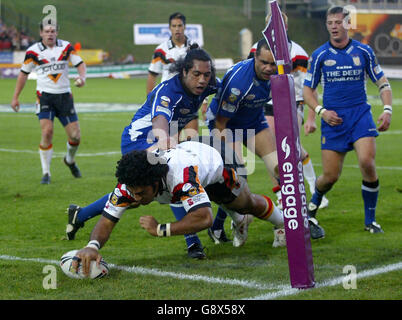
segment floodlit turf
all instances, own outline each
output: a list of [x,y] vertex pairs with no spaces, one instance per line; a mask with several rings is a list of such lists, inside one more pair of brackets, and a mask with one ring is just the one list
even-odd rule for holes
[[[0,113],[0,299],[116,299],[207,300],[255,298],[259,297],[283,299],[385,299],[400,300],[402,296],[401,246],[402,190],[402,153],[400,140],[402,136],[401,93],[402,82],[392,81],[395,103],[391,129],[377,138],[377,164],[381,187],[376,218],[385,230],[385,234],[373,235],[363,231],[364,216],[361,194],[361,177],[353,151],[347,156],[341,178],[328,195],[329,208],[319,211],[318,217],[326,232],[326,238],[312,243],[317,289],[297,292],[290,290],[289,275],[286,248],[272,248],[273,233],[271,224],[256,219],[250,226],[249,239],[244,247],[235,248],[228,244],[216,246],[210,241],[205,230],[199,233],[208,257],[204,262],[187,259],[184,238],[180,236],[160,239],[151,236],[139,226],[138,219],[143,214],[153,214],[159,222],[170,222],[174,219],[169,207],[155,203],[127,213],[117,225],[109,241],[101,251],[106,261],[113,265],[108,277],[96,281],[71,279],[66,277],[56,263],[65,252],[84,247],[97,218],[92,219],[77,234],[75,242],[63,240],[67,216],[64,212],[71,202],[84,206],[113,190],[115,184],[114,171],[119,155],[120,137],[123,127],[130,123],[132,113],[84,113],[79,115],[82,132],[82,142],[76,159],[84,177],[75,180],[63,163],[66,141],[63,127],[56,121],[52,166],[52,184],[40,185],[41,169],[37,150],[40,136],[38,121],[32,113]],[[120,80],[88,79],[88,87],[74,91],[75,102],[101,102],[141,103],[144,99],[145,79]],[[271,185],[261,161],[257,159],[256,170],[248,179],[252,191],[272,196]],[[343,268],[347,265],[353,265],[359,274],[373,269],[374,275],[357,279],[356,289],[345,290],[342,284]],[[319,144],[319,133],[306,137],[302,134],[302,142],[312,158],[317,174],[321,172]],[[42,270],[47,264],[57,267],[57,289],[44,290],[43,281],[46,275]],[[15,80],[1,80],[0,104],[7,104],[11,98]],[[33,103],[33,81],[24,91],[21,101]],[[373,114],[376,120],[382,109],[374,100]],[[376,95],[376,90],[369,85],[369,95]],[[230,234],[229,219],[225,229]]]

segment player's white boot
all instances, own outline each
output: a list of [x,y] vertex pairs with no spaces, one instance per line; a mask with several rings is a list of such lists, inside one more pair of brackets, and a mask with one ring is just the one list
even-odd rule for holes
[[285,229],[283,228],[274,228],[274,240],[272,246],[275,247],[286,247],[286,242]]
[[324,195],[321,202],[321,203],[319,207],[319,209],[322,209],[328,207],[329,203],[329,201]]
[[253,215],[244,215],[242,221],[235,223],[233,220],[231,224],[231,228],[233,231],[233,246],[235,247],[239,247],[245,244],[246,241],[248,236],[248,227],[250,223],[251,223],[253,219]]

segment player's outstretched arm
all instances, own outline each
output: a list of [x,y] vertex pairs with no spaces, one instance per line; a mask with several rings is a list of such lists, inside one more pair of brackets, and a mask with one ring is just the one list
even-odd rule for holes
[[25,85],[28,78],[28,74],[24,73],[25,72],[20,72],[17,79],[15,90],[12,100],[11,105],[12,109],[16,112],[18,112],[20,108],[19,99],[18,101],[19,96]]
[[[77,252],[76,256],[80,259],[83,269],[84,274],[88,275],[90,270],[91,261],[96,261],[98,266],[102,258],[98,251],[107,242],[112,231],[116,223],[107,218],[102,216],[97,223],[94,228],[91,234],[90,241],[86,247]],[[78,261],[74,261],[71,265],[75,268],[79,267],[78,266]]]

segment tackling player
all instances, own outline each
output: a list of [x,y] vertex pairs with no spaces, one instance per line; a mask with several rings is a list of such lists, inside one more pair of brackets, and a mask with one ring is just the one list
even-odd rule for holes
[[[272,54],[266,41],[262,39],[258,43],[254,58],[239,62],[228,70],[222,80],[221,88],[213,99],[206,113],[208,124],[211,134],[223,137],[227,143],[233,143],[237,155],[241,157],[243,144],[251,150],[262,159],[270,175],[276,178],[276,184],[279,185],[278,163],[275,139],[269,129],[263,111],[263,107],[270,99],[270,77],[278,71]],[[233,245],[237,247],[243,245],[247,238],[247,229],[252,217],[246,215],[241,224],[232,223],[234,234]],[[223,220],[216,218],[214,224],[215,235],[210,233],[211,238],[216,238],[215,242],[221,241],[223,229]],[[273,246],[285,246],[285,240],[284,229],[274,229],[275,237]],[[223,210],[218,210],[218,216],[222,217]],[[221,233],[216,233],[217,229]]]
[[[317,178],[315,191],[308,205],[310,220],[310,232],[313,239],[325,237],[325,232],[316,219],[316,213],[324,195],[330,190],[340,177],[345,157],[348,152],[354,149],[357,155],[359,165],[363,180],[361,190],[364,204],[365,220],[365,230],[374,233],[383,233],[382,227],[376,222],[375,215],[379,189],[379,180],[376,172],[375,159],[376,147],[375,138],[379,131],[387,131],[390,125],[392,112],[392,93],[390,85],[379,64],[373,51],[369,46],[349,38],[348,33],[350,22],[349,12],[341,7],[333,7],[328,10],[326,20],[326,26],[329,33],[329,41],[317,49],[312,55],[304,85],[304,97],[306,102],[321,118],[321,141],[323,174]],[[384,105],[384,110],[377,120],[379,126],[377,129],[372,117],[371,106],[367,103],[366,84],[366,74],[378,86],[381,99]],[[323,106],[321,106],[313,92],[321,80],[323,87]],[[314,131],[316,126],[312,125],[310,131]]]
[[64,162],[69,168],[73,176],[77,178],[81,178],[81,173],[75,162],[75,155],[81,140],[78,118],[74,106],[68,75],[68,65],[70,61],[76,68],[79,74],[75,81],[76,85],[79,87],[85,86],[86,72],[86,65],[74,50],[73,46],[68,42],[57,38],[58,32],[58,26],[51,24],[44,25],[41,22],[40,27],[41,41],[37,42],[27,49],[22,67],[18,77],[14,94],[11,104],[11,106],[15,112],[19,112],[20,106],[18,98],[26,83],[29,74],[34,70],[37,74],[37,109],[36,113],[39,119],[41,130],[41,139],[39,147],[39,151],[43,175],[41,180],[41,184],[49,184],[51,180],[50,166],[53,152],[53,147],[52,142],[54,126],[54,117],[57,117],[65,129],[68,138],[67,145],[67,153],[64,158]]
[[[238,165],[233,152],[225,152],[225,145],[218,140],[215,144],[210,137],[206,137],[203,144],[197,141],[186,141],[165,152],[133,151],[124,155],[118,163],[116,173],[118,182],[116,187],[105,207],[104,212],[92,232],[89,244],[75,255],[81,260],[84,273],[88,273],[90,264],[92,260],[100,261],[99,249],[108,241],[113,229],[127,208],[144,206],[156,201],[162,204],[179,203],[184,207],[186,214],[181,220],[169,223],[160,223],[152,216],[146,215],[139,218],[140,225],[154,237],[167,237],[199,232],[206,229],[212,225],[212,218],[211,201],[216,202],[230,210],[240,212],[232,217],[239,221],[242,215],[252,215],[262,220],[271,222],[276,228],[283,228],[284,221],[282,213],[267,196],[259,195],[251,193],[247,184],[246,178],[237,174]],[[229,154],[233,155],[228,160],[224,158]],[[77,268],[77,260],[73,265]]]
[[[174,147],[178,141],[180,132],[192,118],[192,114],[197,112],[205,97],[216,92],[216,85],[215,70],[211,58],[208,53],[196,45],[192,45],[190,50],[183,59],[176,62],[174,66],[177,73],[174,77],[160,84],[149,94],[145,103],[135,114],[130,125],[123,130],[121,141],[121,154],[126,154],[133,150],[153,150],[157,148],[166,149]],[[85,221],[102,213],[111,195],[107,194],[100,199],[84,208],[71,204],[68,210],[69,219],[66,230],[67,238],[72,241],[79,228],[83,226]],[[188,255],[193,258],[205,258],[200,239],[194,234],[185,235],[188,249]],[[172,203],[172,210],[179,221],[185,214],[183,207]]]

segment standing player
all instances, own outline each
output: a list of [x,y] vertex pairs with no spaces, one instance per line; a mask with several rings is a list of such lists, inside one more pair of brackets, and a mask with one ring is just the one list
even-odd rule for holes
[[[306,75],[308,63],[308,55],[304,49],[298,44],[288,38],[288,43],[292,65],[292,69],[291,73],[294,79],[297,109],[299,128],[301,128],[304,121],[304,108],[303,87],[304,79]],[[309,186],[311,194],[314,193],[316,177],[313,165],[310,157],[306,150],[301,146],[303,169],[304,176]],[[275,135],[275,130],[274,113],[271,99],[264,107],[264,113],[272,134]],[[315,113],[309,107],[308,112],[309,123],[315,122]],[[320,208],[324,208],[328,206],[329,202],[327,198],[324,196],[320,205]],[[281,199],[280,187],[275,185],[272,192],[276,193],[278,199]],[[287,31],[288,28],[288,19],[285,13],[282,12],[282,17]],[[257,43],[253,45],[253,46],[250,52],[249,58],[253,57],[256,50]],[[268,23],[271,15],[266,16],[266,23]]]
[[[384,112],[378,117],[379,131],[386,131],[390,126],[392,110],[392,93],[390,85],[379,65],[372,48],[348,37],[348,28],[350,21],[349,12],[341,7],[332,7],[327,11],[326,24],[329,35],[329,41],[317,49],[312,55],[308,72],[304,84],[304,97],[307,104],[321,117],[321,142],[323,174],[317,178],[315,191],[308,205],[311,236],[314,240],[325,236],[324,229],[317,224],[316,213],[323,197],[339,179],[346,153],[354,149],[357,155],[362,178],[362,193],[365,215],[365,230],[374,233],[383,233],[382,227],[376,222],[375,215],[379,189],[379,180],[376,172],[375,159],[376,147],[375,138],[378,134],[371,112],[371,106],[367,103],[366,84],[366,74],[378,86],[381,99],[384,105]],[[312,93],[321,80],[323,87],[323,106],[319,105],[316,96]]]
[[[148,70],[148,74],[146,92],[148,94],[153,90],[156,84],[157,78],[161,73],[161,82],[169,79],[175,75],[175,73],[172,69],[174,63],[185,56],[192,43],[190,39],[185,36],[186,18],[181,12],[175,12],[169,16],[169,29],[171,33],[171,38],[157,46],[154,52],[153,57]],[[191,122],[190,120],[186,126],[186,129],[193,130],[198,133],[198,109],[192,116]],[[208,102],[208,97],[206,97],[204,101],[204,107]],[[192,135],[189,132],[188,135]]]
[[[149,94],[145,103],[135,114],[130,125],[124,129],[121,140],[121,148],[122,154],[126,154],[133,150],[153,150],[157,148],[166,149],[174,147],[178,140],[179,133],[192,118],[193,114],[198,110],[205,97],[216,92],[216,84],[215,71],[210,55],[193,44],[184,59],[177,61],[174,66],[177,73],[174,77],[160,84]],[[83,227],[85,221],[102,213],[110,195],[106,195],[83,209],[75,205],[70,205],[68,212],[68,224],[66,229],[67,239],[72,240],[79,228]],[[185,236],[188,249],[188,255],[193,258],[205,258],[201,243],[196,234],[189,234]],[[186,213],[182,206],[173,203],[172,210],[179,221]]]
[[26,83],[29,73],[33,71],[37,72],[37,115],[39,119],[41,130],[41,139],[39,147],[39,151],[42,168],[43,176],[41,180],[41,184],[49,184],[51,180],[50,166],[53,152],[53,147],[52,142],[54,126],[54,117],[57,117],[65,129],[68,138],[67,145],[67,153],[64,158],[64,162],[69,168],[74,177],[78,178],[82,177],[80,171],[75,162],[75,157],[80,141],[80,129],[78,119],[73,102],[68,75],[68,65],[70,61],[77,69],[79,74],[75,81],[76,86],[81,87],[85,85],[86,71],[86,66],[82,59],[78,56],[69,42],[63,40],[57,39],[58,31],[58,26],[54,24],[46,24],[40,23],[40,30],[41,41],[34,44],[27,49],[23,65],[19,74],[11,106],[15,112],[19,111],[20,104],[18,98]]
[[[275,177],[279,186],[278,162],[275,139],[269,129],[263,111],[263,107],[270,99],[270,77],[278,71],[273,56],[265,39],[261,39],[258,43],[254,58],[239,62],[227,71],[222,80],[221,88],[212,101],[207,112],[208,125],[213,135],[220,136],[225,139],[227,143],[233,143],[237,155],[241,157],[243,144],[251,150],[262,159],[270,175]],[[233,245],[237,247],[243,245],[247,238],[247,229],[252,217],[245,215],[243,221],[239,224],[232,222],[234,233]],[[223,230],[224,218],[224,210],[220,208],[209,235],[217,243],[225,241]],[[285,240],[284,229],[274,229],[275,237],[273,246],[285,246]]]
[[147,215],[139,217],[139,222],[142,228],[155,237],[167,237],[199,232],[208,228],[212,223],[211,200],[242,214],[252,215],[264,221],[268,221],[278,228],[282,228],[284,222],[282,213],[267,196],[250,193],[245,177],[235,173],[240,165],[231,159],[236,159],[231,150],[228,164],[225,158],[230,151],[226,152],[221,143],[212,145],[219,148],[214,148],[209,145],[194,141],[186,141],[176,147],[165,152],[133,151],[124,155],[118,163],[116,173],[118,183],[108,202],[102,215],[91,233],[90,241],[87,246],[78,252],[76,256],[80,259],[86,274],[91,261],[101,259],[98,251],[108,240],[114,227],[129,206],[140,209],[141,205],[145,206],[154,201],[164,204],[172,203],[181,203],[187,213],[181,220],[170,223],[160,223],[152,216]]

